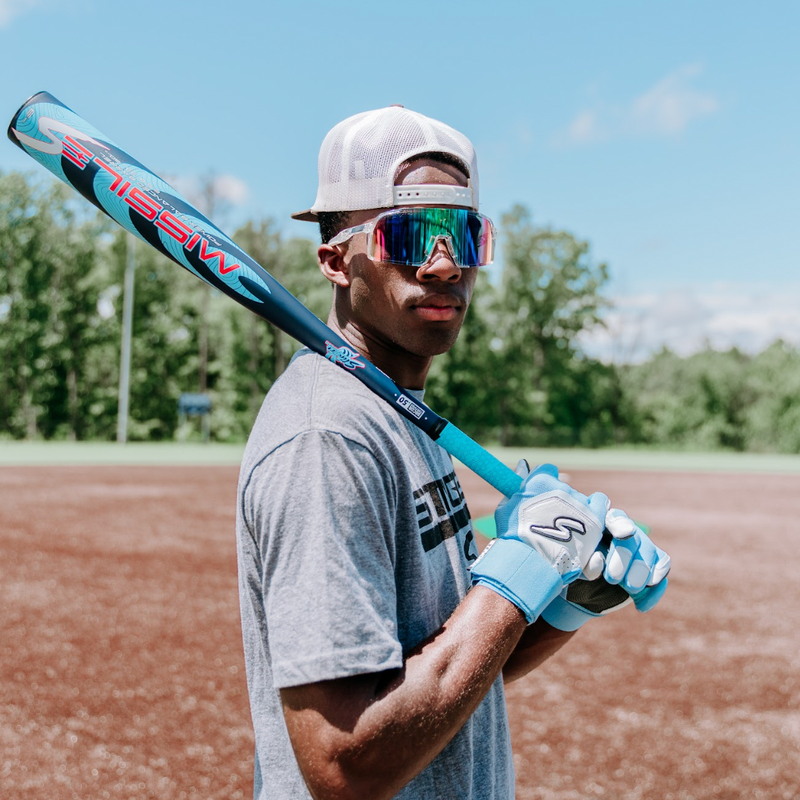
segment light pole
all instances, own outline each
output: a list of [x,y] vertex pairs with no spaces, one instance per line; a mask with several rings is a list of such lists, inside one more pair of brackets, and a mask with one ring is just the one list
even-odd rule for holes
[[129,234],[127,240],[127,254],[123,295],[123,307],[118,405],[117,436],[117,443],[125,443],[127,439],[127,434],[129,410],[130,374],[132,327],[135,265],[134,235]]

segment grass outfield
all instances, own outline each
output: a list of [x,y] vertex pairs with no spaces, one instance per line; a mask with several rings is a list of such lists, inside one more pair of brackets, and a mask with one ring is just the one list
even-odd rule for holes
[[[489,448],[503,462],[513,465],[524,456],[531,464],[554,463],[562,469],[706,472],[725,472],[779,474],[800,474],[800,456],[772,454],[725,453],[721,452],[703,453],[646,450],[621,448],[617,449]],[[28,442],[0,441],[0,466],[105,465],[235,465],[239,463],[244,449],[244,444],[162,443],[129,443],[122,445],[106,442]]]
[[506,463],[515,464],[522,458],[526,458],[530,464],[553,463],[561,469],[602,470],[668,471],[689,472],[724,472],[782,474],[800,474],[800,455],[717,452],[683,452],[625,448],[608,449],[506,448],[491,448],[492,452]]
[[196,465],[232,465],[239,464],[245,445],[189,443],[128,443],[123,445],[109,442],[21,442],[1,441],[0,446],[0,466],[49,466],[68,465],[83,466],[106,465],[158,465],[162,466],[177,465],[187,466]]

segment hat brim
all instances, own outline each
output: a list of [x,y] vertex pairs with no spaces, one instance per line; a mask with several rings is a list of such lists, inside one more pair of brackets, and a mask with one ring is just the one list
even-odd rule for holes
[[310,209],[303,211],[294,213],[290,215],[292,219],[302,221],[317,222],[319,221],[317,213]]

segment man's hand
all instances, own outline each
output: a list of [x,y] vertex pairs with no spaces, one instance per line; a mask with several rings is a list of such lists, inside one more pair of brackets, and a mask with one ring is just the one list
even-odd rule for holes
[[[656,546],[644,532],[622,510],[610,509],[606,518],[606,528],[611,537],[604,573],[605,579],[612,585],[619,585],[635,598],[645,593],[648,587],[655,587],[665,579],[670,569],[670,558],[668,554]],[[636,607],[645,611],[643,599]]]
[[498,537],[487,547],[472,567],[473,584],[483,585],[499,593],[522,610],[528,622],[532,622],[565,587],[577,579],[586,567],[599,573],[603,566],[595,552],[601,540],[610,503],[605,495],[597,493],[587,497],[558,479],[558,469],[552,465],[542,465],[528,475],[528,464],[522,460],[516,470],[524,479],[519,491],[499,504],[495,514]]
[[574,631],[590,619],[611,613],[633,602],[638,611],[643,613],[653,608],[662,597],[668,586],[667,574],[670,568],[670,556],[653,543],[644,531],[619,509],[610,509],[606,516],[606,531],[595,555],[602,556],[603,565],[598,569],[601,560],[597,557],[592,561],[592,570],[586,569],[583,577],[566,587],[542,613],[542,618],[553,627],[563,631]]

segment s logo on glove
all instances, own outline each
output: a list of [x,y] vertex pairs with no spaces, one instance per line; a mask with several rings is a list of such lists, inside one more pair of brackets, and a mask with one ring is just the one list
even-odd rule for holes
[[527,462],[521,461],[516,471],[523,479],[521,487],[515,494],[501,502],[494,515],[498,536],[483,551],[471,568],[473,585],[481,585],[494,591],[519,607],[530,624],[554,599],[586,570],[603,571],[603,556],[595,551],[601,542],[605,519],[610,503],[605,495],[596,493],[587,497],[560,480],[556,466],[546,464],[529,473]]
[[569,542],[572,538],[573,532],[584,536],[586,532],[586,526],[579,520],[568,517],[557,517],[554,521],[552,526],[548,527],[541,525],[531,524],[529,528],[531,532],[563,542]]
[[524,475],[523,485],[513,499],[502,502],[494,514],[499,535],[518,539],[531,547],[553,565],[565,582],[571,582],[582,572],[601,540],[606,512],[610,504],[605,496],[599,493],[587,497],[558,479],[558,469],[551,465],[542,465],[532,472]]

